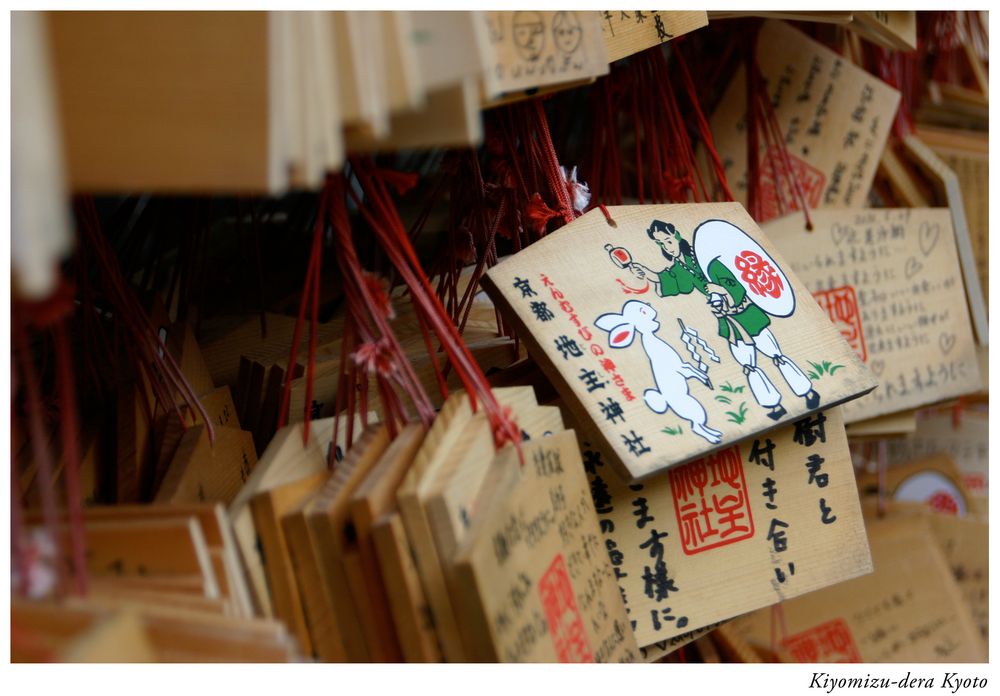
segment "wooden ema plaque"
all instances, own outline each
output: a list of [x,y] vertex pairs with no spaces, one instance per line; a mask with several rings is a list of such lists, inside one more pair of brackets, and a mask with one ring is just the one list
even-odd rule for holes
[[[529,352],[561,394],[579,424],[592,424],[609,459],[631,478],[641,478],[871,391],[875,380],[739,203],[609,207],[614,228],[599,210],[592,211],[492,268],[483,280],[484,288],[525,339]],[[809,378],[811,363],[840,366]]]
[[880,386],[873,394],[844,406],[845,418],[849,423],[922,406],[979,390],[981,382],[950,210],[928,208],[857,211],[813,211],[813,232],[804,230],[801,215],[793,214],[766,224],[766,234],[790,262],[790,270],[802,281],[878,379]]
[[[884,520],[869,520],[869,533],[875,573],[791,600],[782,605],[784,633],[778,632],[780,647],[791,661],[807,663],[868,662],[943,662],[952,663],[979,662],[985,660],[979,633],[927,521],[917,518],[888,518]],[[771,612],[754,612],[733,622],[742,636],[758,647],[769,646],[771,639]]]
[[456,558],[456,581],[467,654],[476,661],[526,662],[634,662],[640,658],[608,560],[600,548],[599,529],[574,433],[566,431],[522,443],[525,464],[522,468],[512,447],[505,450],[490,465],[504,469],[503,483],[494,488],[487,507],[478,516]]
[[922,413],[917,431],[909,437],[889,442],[887,454],[890,467],[935,454],[944,454],[950,457],[960,472],[963,487],[972,497],[979,498],[985,503],[988,497],[989,461],[989,421],[988,412],[964,409],[957,422],[951,409],[933,412]]
[[616,10],[612,11],[599,11],[603,38],[609,62],[613,62],[663,43],[707,25],[708,20],[706,11],[631,11]]
[[863,502],[863,508],[867,519],[875,518],[876,524],[882,521],[914,517],[926,520],[943,554],[980,634],[984,655],[988,650],[989,626],[989,525],[985,516],[981,520],[972,515],[961,517],[942,511],[937,511],[924,504],[888,502],[882,518],[878,516],[878,502],[872,498]]
[[851,460],[839,409],[818,412],[785,427],[664,472],[641,483],[627,483],[605,464],[604,454],[581,429],[583,458],[600,524],[602,545],[608,552],[639,646],[668,645],[693,630],[872,571]]
[[591,79],[609,72],[608,61],[598,14],[594,12],[565,10],[557,11],[527,10],[523,11],[487,11],[482,13],[486,26],[492,62],[486,66],[484,77],[485,92],[490,95]]
[[903,503],[921,503],[943,514],[965,516],[973,512],[969,494],[962,482],[962,476],[949,454],[937,453],[920,459],[888,465],[880,487],[880,475],[875,472],[863,472],[858,475],[858,487],[863,495],[877,496],[881,488],[889,499]]
[[[794,169],[808,208],[856,208],[864,206],[900,99],[898,91],[782,21],[770,20],[762,24],[757,46],[759,67]],[[746,73],[744,68],[738,69],[710,122],[717,150],[725,155],[726,174],[736,200],[747,203],[747,158]],[[767,153],[761,145],[761,178],[762,222],[798,208],[787,179],[775,179],[766,161],[779,153]]]

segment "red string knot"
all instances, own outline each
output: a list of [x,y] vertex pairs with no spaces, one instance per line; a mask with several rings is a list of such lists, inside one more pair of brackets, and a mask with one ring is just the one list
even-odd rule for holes
[[369,373],[376,373],[384,377],[389,377],[395,370],[395,363],[391,343],[387,337],[383,337],[374,341],[362,342],[351,356],[357,366]]

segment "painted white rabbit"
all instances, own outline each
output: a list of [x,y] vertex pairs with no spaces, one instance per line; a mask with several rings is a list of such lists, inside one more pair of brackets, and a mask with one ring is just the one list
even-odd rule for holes
[[707,414],[701,403],[688,392],[687,380],[693,378],[707,383],[707,375],[682,360],[676,350],[654,333],[660,328],[655,308],[646,303],[635,299],[625,303],[620,314],[612,313],[603,314],[594,322],[597,327],[609,333],[609,343],[612,348],[626,348],[631,344],[637,332],[641,337],[641,345],[650,363],[657,388],[644,391],[644,400],[649,408],[660,415],[671,408],[680,417],[690,422],[692,431],[715,445],[722,439],[722,433],[707,426]]

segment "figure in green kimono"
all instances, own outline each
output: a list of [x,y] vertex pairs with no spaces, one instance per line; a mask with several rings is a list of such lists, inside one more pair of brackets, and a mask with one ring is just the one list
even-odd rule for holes
[[757,364],[757,351],[772,360],[794,394],[805,398],[807,407],[814,410],[821,400],[808,378],[796,364],[784,354],[770,329],[771,317],[753,302],[745,288],[725,265],[716,258],[703,273],[696,260],[691,246],[670,223],[653,220],[646,233],[659,247],[668,265],[658,273],[634,261],[628,266],[636,276],[653,284],[660,297],[668,297],[689,294],[696,291],[706,296],[713,313],[718,319],[718,335],[728,342],[731,354],[743,368],[753,395],[761,406],[769,409],[768,416],[777,421],[788,412],[781,403],[781,394],[766,374]]

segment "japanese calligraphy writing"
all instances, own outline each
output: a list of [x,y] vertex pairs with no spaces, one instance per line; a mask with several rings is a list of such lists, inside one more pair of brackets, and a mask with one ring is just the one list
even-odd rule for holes
[[[814,211],[814,233],[803,237],[800,224],[784,218],[767,224],[766,232],[790,260],[790,265],[843,336],[879,380],[881,386],[871,394],[844,407],[849,423],[937,402],[979,389],[980,375],[955,238],[949,209],[907,209],[854,212]],[[822,379],[829,370],[840,370],[834,365],[816,364],[811,371]]]
[[[763,166],[759,183],[764,221],[788,213],[799,206],[787,176],[779,182],[771,175],[781,162],[789,163],[809,209],[828,207],[861,207],[868,193],[899,101],[899,92],[784,22],[772,20],[763,23],[757,42],[757,58],[788,155],[767,149],[761,138],[761,161],[774,164]],[[749,192],[745,134],[746,76],[742,71],[735,74],[710,122],[718,151],[727,153],[726,172],[737,200],[746,203]]]

